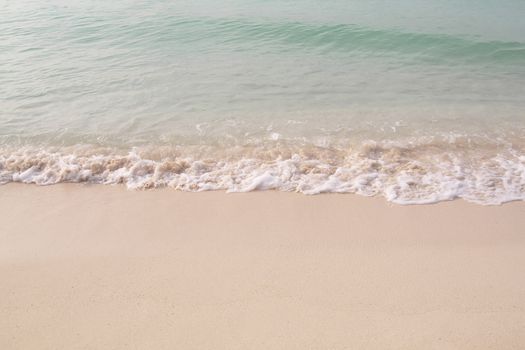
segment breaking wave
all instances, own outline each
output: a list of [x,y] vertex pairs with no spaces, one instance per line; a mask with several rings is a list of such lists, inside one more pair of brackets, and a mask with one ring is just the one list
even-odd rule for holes
[[367,196],[383,196],[389,201],[401,204],[422,204],[462,198],[468,201],[487,205],[525,199],[525,151],[520,145],[474,142],[470,139],[447,142],[431,140],[404,143],[368,141],[353,147],[333,148],[310,146],[296,146],[279,143],[262,147],[236,147],[220,150],[210,147],[143,147],[123,151],[86,145],[72,148],[44,148],[25,147],[14,149],[0,148],[0,184],[15,182],[48,185],[65,182],[107,184],[123,184],[132,189],[144,189],[166,187],[187,191],[225,190],[229,192],[243,192],[259,190],[293,191],[310,195],[328,192],[343,193],[354,193]]

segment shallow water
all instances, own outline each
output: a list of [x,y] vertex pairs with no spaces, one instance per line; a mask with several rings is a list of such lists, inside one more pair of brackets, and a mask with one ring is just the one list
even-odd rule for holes
[[22,1],[0,4],[0,183],[15,181],[44,184],[68,181],[126,184],[134,188],[169,186],[184,190],[225,189],[231,191],[274,189],[307,193],[348,192],[382,196],[397,203],[425,203],[461,197],[484,205],[525,199],[525,26],[523,1],[385,1],[177,1]]

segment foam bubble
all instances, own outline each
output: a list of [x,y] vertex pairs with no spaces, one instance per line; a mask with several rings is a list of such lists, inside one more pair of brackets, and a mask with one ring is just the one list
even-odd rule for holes
[[48,185],[65,182],[108,184],[123,184],[132,189],[143,189],[169,187],[184,191],[225,190],[229,192],[243,192],[259,190],[294,191],[310,195],[322,193],[354,193],[367,196],[381,195],[391,202],[402,204],[424,204],[460,198],[480,204],[498,204],[509,201],[525,199],[525,154],[522,148],[510,145],[464,142],[460,140],[441,142],[426,139],[416,142],[369,142],[344,148],[334,148],[276,143],[273,147],[217,149],[175,148],[135,148],[126,152],[89,146],[78,146],[71,149],[60,148],[46,149],[28,147],[15,149],[0,148],[0,183],[18,182]]

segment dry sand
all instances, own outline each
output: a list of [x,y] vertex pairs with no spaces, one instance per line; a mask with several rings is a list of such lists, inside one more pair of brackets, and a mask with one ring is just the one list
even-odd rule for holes
[[379,199],[347,195],[307,196],[289,193],[264,192],[243,194],[207,193],[182,193],[171,190],[127,191],[123,187],[68,185],[44,187],[14,184],[0,186],[0,349],[356,349],[525,349],[525,202],[487,207],[457,201],[428,206],[396,206]]

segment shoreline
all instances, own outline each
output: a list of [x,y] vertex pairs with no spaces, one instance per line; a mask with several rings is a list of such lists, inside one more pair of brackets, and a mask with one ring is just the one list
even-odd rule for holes
[[387,201],[399,204],[430,204],[460,198],[470,202],[485,205],[495,205],[518,200],[525,201],[524,147],[522,137],[517,144],[511,138],[504,141],[498,138],[443,135],[437,139],[433,137],[408,138],[403,140],[389,139],[378,141],[369,140],[356,144],[351,143],[322,147],[313,143],[303,145],[274,140],[242,146],[184,145],[144,145],[126,150],[87,144],[59,148],[25,147],[0,148],[0,184],[15,183],[46,185],[75,183],[116,185],[122,184],[131,189],[169,188],[191,192],[211,191],[246,192],[265,190],[276,190],[284,192],[298,192],[308,195],[327,193],[346,193],[367,196],[383,196]]
[[428,205],[397,205],[380,198],[346,194],[303,195],[294,193],[269,191],[229,194],[214,191],[191,193],[167,189],[148,191],[131,191],[122,186],[63,184],[48,186],[8,184],[0,186],[0,210],[2,221],[0,253],[0,311],[0,348],[11,349],[153,348],[216,349],[323,349],[364,348],[514,349],[525,345],[525,214],[525,202],[512,202],[499,206],[484,206],[457,200]]
[[[234,196],[265,193],[291,195],[296,195],[304,197],[322,197],[327,196],[358,197],[367,200],[381,201],[390,207],[429,207],[442,205],[448,203],[464,203],[460,205],[488,207],[517,206],[520,202],[525,209],[525,199],[511,199],[497,203],[485,203],[473,201],[460,197],[456,197],[448,199],[440,199],[418,202],[404,202],[392,201],[386,198],[384,194],[378,194],[370,195],[352,192],[328,192],[308,193],[297,191],[270,188],[243,190],[213,189],[196,190],[180,189],[167,186],[162,186],[156,187],[152,186],[134,187],[129,187],[124,183],[107,183],[75,182],[60,182],[47,184],[27,183],[16,181],[0,184],[0,195],[2,188],[8,187],[49,188],[56,188],[61,191],[68,188],[77,188],[87,189],[108,188],[110,192],[115,190],[136,193],[156,192],[167,192],[177,195],[197,195],[207,193],[220,194],[228,196]],[[12,192],[12,188],[7,191]],[[165,197],[165,193],[161,194]]]

